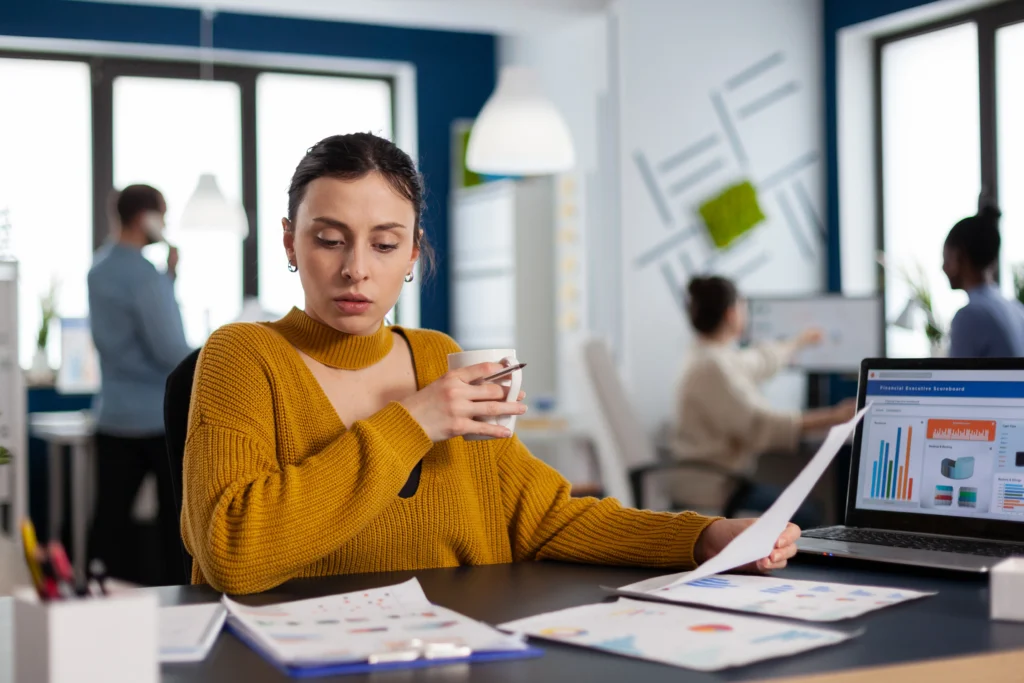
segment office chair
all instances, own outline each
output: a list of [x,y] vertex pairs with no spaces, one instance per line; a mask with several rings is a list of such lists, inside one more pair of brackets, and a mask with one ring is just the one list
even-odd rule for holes
[[[674,460],[667,450],[656,446],[629,402],[626,391],[606,343],[600,339],[590,339],[583,343],[582,354],[585,368],[594,391],[596,402],[611,436],[612,446],[617,452],[618,461],[627,473],[635,507],[645,507],[645,486],[649,476],[668,471],[690,471],[714,474],[731,483],[737,491],[750,484],[749,479],[712,462]],[[713,512],[729,517],[737,512],[731,502],[737,498],[733,495],[724,510]],[[693,509],[684,501],[672,500],[672,507],[680,509]]]
[[[165,386],[164,409],[164,421],[169,465],[171,473],[170,481],[178,519],[180,520],[183,501],[183,463],[193,380],[200,351],[197,349],[188,355],[169,375]],[[184,574],[183,584],[191,583],[192,559],[179,536]]]

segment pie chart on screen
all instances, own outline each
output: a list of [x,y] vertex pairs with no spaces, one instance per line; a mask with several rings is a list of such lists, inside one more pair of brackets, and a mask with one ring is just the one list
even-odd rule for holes
[[699,625],[695,625],[688,628],[692,632],[704,633],[721,632],[728,632],[733,630],[731,626],[720,624],[703,624]]

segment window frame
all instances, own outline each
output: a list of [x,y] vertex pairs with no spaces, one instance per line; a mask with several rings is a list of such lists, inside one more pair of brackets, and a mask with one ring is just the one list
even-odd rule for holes
[[[400,82],[405,63],[383,61],[370,64],[370,60],[261,54],[254,60],[251,54],[213,49],[209,56],[195,48],[156,47],[152,49],[118,49],[118,44],[110,44],[110,54],[98,54],[94,44],[74,46],[75,41],[51,41],[58,47],[55,51],[6,46],[0,43],[0,58],[13,59],[70,61],[88,64],[91,76],[92,150],[92,247],[97,250],[109,237],[108,201],[113,185],[113,81],[120,76],[202,80],[201,64],[213,64],[211,80],[233,82],[239,86],[241,94],[242,203],[251,229],[242,244],[242,298],[259,296],[258,227],[257,109],[256,84],[258,76],[264,73],[318,76],[383,81],[389,88],[393,138],[415,158],[416,140],[403,140],[402,130],[415,132],[415,122],[410,126],[405,117],[414,117],[414,110],[398,100],[414,91],[414,84]],[[325,62],[324,67],[275,65],[274,61]],[[179,56],[162,56],[161,52],[173,52]]]
[[[967,23],[973,23],[977,25],[979,80],[979,122],[981,187],[994,201],[998,202],[998,144],[996,50],[996,33],[1000,28],[1024,22],[1024,0],[1007,0],[1001,3],[946,17],[935,21],[879,36],[873,41],[872,87],[874,138],[874,160],[876,245],[884,253],[886,246],[884,177],[884,142],[882,93],[883,87],[883,49],[889,44]],[[885,298],[885,273],[883,265],[877,264],[878,295]],[[888,326],[884,304],[881,309],[883,331]],[[883,352],[887,353],[887,342],[883,347]],[[997,271],[997,282],[1001,274]]]

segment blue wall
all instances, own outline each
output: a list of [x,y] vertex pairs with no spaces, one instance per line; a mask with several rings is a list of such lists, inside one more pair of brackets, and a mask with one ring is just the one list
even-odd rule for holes
[[[449,125],[454,118],[474,118],[495,86],[496,45],[494,36],[223,13],[218,14],[215,25],[215,47],[231,49],[403,61],[414,63],[417,71],[418,143],[420,165],[428,190],[424,227],[439,256],[439,270],[422,291],[422,326],[449,332],[450,328],[448,269],[446,263],[448,236],[448,196],[450,180]],[[200,17],[197,10],[93,3],[64,0],[0,0],[0,35],[99,40],[172,45],[199,46]]]
[[[828,252],[828,291],[841,291],[841,281],[837,140],[837,128],[836,33],[843,28],[926,4],[935,0],[824,0],[824,34],[825,46],[824,53],[827,170]],[[874,144],[871,140],[864,144]]]

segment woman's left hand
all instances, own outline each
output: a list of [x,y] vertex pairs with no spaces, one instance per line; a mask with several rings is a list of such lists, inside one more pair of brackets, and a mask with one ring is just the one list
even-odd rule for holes
[[[714,522],[704,529],[694,548],[694,559],[698,564],[702,564],[721,552],[731,541],[753,523],[757,519],[723,519]],[[789,558],[797,554],[796,541],[800,538],[801,529],[790,522],[776,542],[775,546],[769,556],[749,565],[739,568],[740,571],[755,571],[764,572],[785,567]]]

